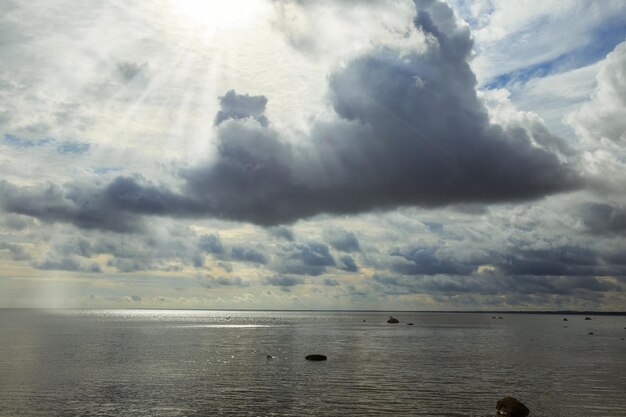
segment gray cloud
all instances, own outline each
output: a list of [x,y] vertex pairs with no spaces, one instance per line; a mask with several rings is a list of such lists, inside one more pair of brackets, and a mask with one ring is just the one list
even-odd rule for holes
[[298,277],[294,277],[278,275],[278,276],[269,277],[265,279],[265,283],[268,285],[285,287],[289,287],[299,285],[304,283],[303,279]]
[[203,251],[215,254],[224,254],[224,248],[221,241],[220,237],[218,235],[210,234],[208,235],[203,235],[199,237],[198,244],[198,248]]
[[425,35],[429,48],[423,53],[381,47],[351,60],[329,76],[329,98],[337,117],[334,121],[316,121],[308,141],[294,145],[283,138],[281,133],[270,127],[264,113],[267,97],[238,94],[231,90],[220,98],[221,109],[216,116],[217,159],[214,163],[198,165],[181,171],[183,187],[176,191],[135,178],[121,177],[104,187],[20,189],[7,183],[0,184],[4,210],[40,218],[44,221],[70,222],[80,227],[105,229],[123,232],[141,229],[140,216],[153,215],[181,217],[209,216],[266,225],[277,225],[323,213],[348,214],[413,205],[427,207],[471,203],[497,203],[530,200],[581,187],[582,183],[578,175],[549,142],[550,135],[534,138],[532,131],[519,127],[504,127],[490,123],[485,107],[476,95],[476,79],[467,62],[473,44],[468,29],[458,25],[450,8],[440,1],[418,1],[415,27]]
[[27,260],[31,260],[31,255],[25,249],[22,245],[5,242],[0,242],[0,252],[4,250],[8,251],[9,254],[12,260],[18,261]]
[[626,41],[618,45],[601,64],[597,79],[597,87],[591,100],[569,116],[569,121],[581,136],[597,140],[604,138],[618,142],[626,141]]
[[588,203],[578,207],[578,212],[586,229],[590,232],[596,234],[620,234],[626,232],[626,209],[618,205],[609,203]]
[[624,291],[624,287],[611,282],[594,277],[585,277],[581,276],[573,277],[511,276],[500,276],[489,274],[483,274],[478,276],[464,277],[426,277],[421,278],[411,277],[399,277],[380,275],[375,275],[372,279],[374,283],[379,284],[384,292],[388,294],[404,294],[415,293],[438,294],[472,294],[491,295],[504,294],[509,295],[513,294],[530,295],[538,294],[555,295],[581,295],[585,293],[600,293],[608,291]]
[[263,264],[266,264],[268,261],[266,256],[262,253],[255,249],[242,246],[236,246],[231,249],[231,255],[234,260]]
[[409,275],[435,275],[439,274],[458,275],[467,275],[472,273],[476,269],[477,265],[466,264],[453,259],[449,259],[446,255],[441,253],[437,247],[415,247],[403,250],[397,249],[392,251],[390,255],[401,258],[393,262],[391,266],[392,270],[399,273]]
[[66,258],[57,259],[51,258],[32,264],[35,268],[43,270],[58,270],[80,272],[98,273],[102,272],[99,264],[92,262],[86,262],[79,260],[74,257],[64,257]]
[[335,261],[331,254],[327,245],[316,242],[310,242],[308,243],[297,243],[285,246],[279,255],[280,257],[274,267],[278,272],[290,274],[305,275],[311,275],[315,276],[323,274],[326,270],[326,267],[335,265]]
[[354,233],[345,230],[341,228],[330,228],[324,230],[323,234],[324,240],[330,244],[334,248],[341,251],[348,252],[355,252],[360,250],[359,242]]
[[230,278],[222,276],[215,277],[211,275],[203,275],[197,278],[200,283],[200,285],[206,288],[227,287],[246,287],[250,284],[246,282],[239,277],[234,277]]
[[267,231],[270,235],[292,242],[295,240],[295,236],[292,229],[288,227],[284,226],[274,226],[276,227],[271,227],[267,228]]
[[357,272],[359,268],[355,262],[353,257],[348,255],[345,255],[340,258],[342,265],[340,268],[346,271],[351,272]]
[[252,118],[258,122],[262,127],[267,127],[268,123],[268,119],[264,114],[267,102],[267,98],[263,96],[250,96],[246,94],[242,95],[238,94],[233,90],[229,90],[224,96],[219,99],[221,109],[217,114],[214,122],[216,126],[229,119],[238,120],[248,118]]

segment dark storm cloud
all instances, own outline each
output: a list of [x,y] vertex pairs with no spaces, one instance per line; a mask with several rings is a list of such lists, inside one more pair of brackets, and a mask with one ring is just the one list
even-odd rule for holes
[[527,250],[519,250],[507,255],[497,264],[499,271],[508,275],[574,276],[623,274],[626,272],[613,266],[601,264],[599,254],[590,249],[576,246],[561,246],[547,249]]
[[389,269],[396,273],[404,275],[414,275],[431,276],[435,275],[466,276],[474,275],[482,264],[496,269],[498,276],[562,276],[566,277],[583,276],[626,276],[626,268],[620,262],[616,262],[619,258],[619,253],[595,250],[580,246],[570,245],[563,245],[539,249],[523,249],[518,247],[508,250],[501,250],[479,251],[474,254],[464,254],[461,250],[449,247],[421,246],[395,249],[390,252],[392,259],[389,265]]
[[589,203],[581,206],[578,210],[584,225],[589,232],[597,234],[607,234],[622,233],[626,232],[626,209],[615,204],[603,203]]
[[37,218],[45,222],[64,222],[71,223],[81,228],[108,230],[124,233],[134,232],[142,229],[142,221],[134,214],[121,210],[108,202],[105,195],[97,188],[92,189],[84,185],[79,186],[67,185],[63,188],[50,184],[38,187],[17,187],[5,181],[0,181],[0,208],[10,213],[20,214]]
[[[571,166],[562,161],[548,134],[536,139],[530,131],[522,128],[506,128],[490,123],[486,109],[476,95],[476,79],[467,62],[473,44],[468,29],[457,24],[451,9],[440,1],[418,1],[415,26],[426,35],[429,47],[425,53],[379,48],[353,59],[329,76],[329,98],[337,117],[334,121],[316,122],[308,140],[296,145],[285,140],[279,132],[270,127],[264,113],[268,98],[238,94],[231,90],[220,98],[221,109],[216,116],[217,157],[215,161],[182,170],[183,187],[176,191],[133,178],[121,177],[102,189],[84,186],[81,193],[53,188],[51,199],[41,198],[47,191],[15,190],[21,197],[10,196],[1,204],[6,211],[37,217],[45,221],[71,222],[80,227],[127,231],[139,228],[138,215],[164,215],[178,217],[208,216],[269,226],[289,222],[323,213],[348,214],[413,205],[427,207],[469,203],[484,204],[538,199],[547,195],[579,188],[582,182]],[[12,186],[5,183],[0,189],[2,196]]]
[[334,248],[340,251],[349,252],[355,252],[360,250],[359,242],[354,233],[344,230],[340,228],[335,228],[333,229],[328,229],[324,230],[323,234],[324,240],[328,243]]

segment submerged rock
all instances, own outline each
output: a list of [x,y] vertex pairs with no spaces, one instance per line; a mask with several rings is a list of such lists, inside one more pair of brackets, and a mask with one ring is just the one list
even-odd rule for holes
[[497,403],[496,407],[498,416],[515,417],[525,417],[529,415],[530,411],[525,405],[518,400],[512,397],[506,397],[496,402]]
[[320,354],[310,354],[305,357],[306,360],[313,361],[322,361],[327,360],[327,356]]
[[395,318],[391,316],[390,317],[387,321],[387,323],[391,323],[393,324],[400,323],[398,322],[400,321]]

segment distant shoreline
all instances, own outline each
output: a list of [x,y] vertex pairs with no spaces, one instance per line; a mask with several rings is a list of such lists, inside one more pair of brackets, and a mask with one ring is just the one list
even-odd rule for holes
[[0,307],[0,311],[5,310],[109,310],[113,311],[118,310],[155,311],[212,311],[235,312],[316,312],[321,313],[326,312],[333,313],[400,313],[455,314],[504,314],[565,315],[626,316],[626,311],[578,311],[572,310],[526,311],[514,310],[516,311],[500,310],[365,310],[321,309],[187,309],[165,308],[63,308],[16,307],[15,307]]

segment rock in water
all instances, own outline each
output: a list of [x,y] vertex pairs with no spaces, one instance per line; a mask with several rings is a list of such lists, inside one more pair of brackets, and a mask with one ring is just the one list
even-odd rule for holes
[[310,354],[305,357],[306,360],[313,361],[322,361],[327,360],[327,357],[325,355],[317,354]]
[[393,324],[400,323],[398,322],[400,321],[395,318],[391,316],[390,317],[387,321],[387,323],[391,323]]
[[528,416],[530,412],[528,408],[522,403],[518,400],[514,398],[510,397],[505,397],[497,402],[496,408],[498,416],[515,417],[524,417]]

